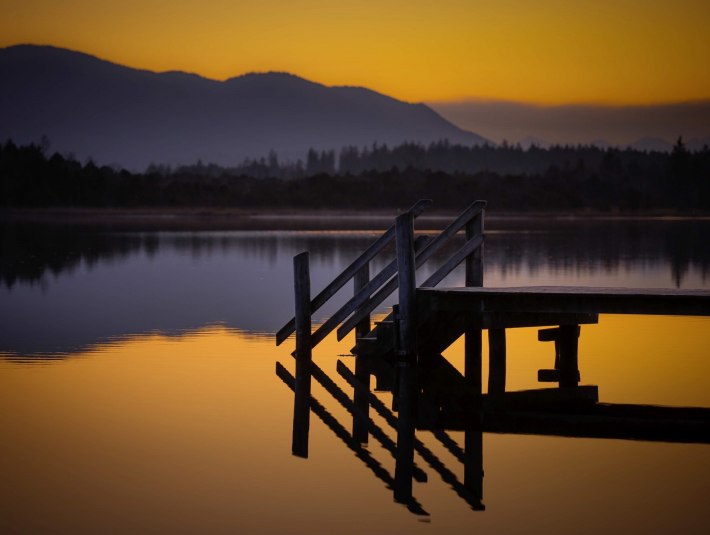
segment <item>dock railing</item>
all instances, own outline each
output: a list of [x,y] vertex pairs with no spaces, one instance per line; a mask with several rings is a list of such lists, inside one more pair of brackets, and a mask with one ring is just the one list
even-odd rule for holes
[[[337,328],[337,337],[339,341],[357,327],[358,338],[369,332],[369,315],[399,287],[401,300],[413,299],[411,285],[401,285],[400,276],[403,270],[397,267],[407,260],[408,249],[412,249],[413,266],[415,270],[422,266],[452,238],[460,231],[466,230],[466,242],[423,282],[419,287],[434,287],[461,263],[466,261],[466,286],[483,286],[483,240],[485,201],[476,201],[470,205],[435,237],[421,236],[414,240],[413,220],[432,204],[430,200],[420,200],[404,213],[397,217],[396,223],[392,226],[319,293],[311,300],[310,293],[309,258],[307,251],[294,257],[294,283],[296,306],[296,315],[276,333],[276,344],[280,346],[291,334],[296,333],[296,353],[308,353]],[[315,330],[311,333],[311,316],[333,297],[351,279],[355,280],[355,294]],[[370,263],[395,238],[397,242],[397,257],[386,265],[379,273],[370,279]]]

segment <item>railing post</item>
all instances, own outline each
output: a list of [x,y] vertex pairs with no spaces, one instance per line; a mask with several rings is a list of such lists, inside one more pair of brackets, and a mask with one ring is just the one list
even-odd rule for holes
[[399,348],[397,359],[399,388],[398,393],[397,448],[396,457],[394,499],[399,502],[406,502],[412,498],[412,484],[415,430],[415,411],[417,390],[415,369],[416,361],[416,287],[413,229],[413,222],[411,214],[402,214],[396,220],[396,246],[399,283],[399,317],[398,342],[395,346]]
[[295,355],[296,367],[294,391],[294,408],[292,450],[293,454],[304,458],[308,458],[308,446],[311,388],[311,360],[312,356],[311,333],[310,279],[309,268],[309,252],[304,252],[294,257],[295,321],[296,349]]
[[402,355],[411,360],[416,358],[416,284],[413,230],[413,219],[410,213],[405,213],[396,218],[396,248],[399,289],[400,325],[399,331],[400,341],[399,347]]
[[[480,395],[482,391],[482,320],[479,314],[475,313],[473,325],[465,333],[465,347],[464,351],[465,369],[465,376],[468,383],[475,393]],[[478,287],[483,286],[483,243],[479,248],[466,258],[465,269],[465,286],[470,287]],[[478,236],[483,236],[484,228],[484,209],[479,214],[466,224],[466,241],[470,240]]]
[[[466,276],[465,285],[468,287],[483,287],[483,276],[484,246],[482,243],[466,260]],[[476,237],[484,235],[484,219],[485,209],[481,209],[479,214],[466,224],[466,239],[467,241]]]
[[[366,418],[369,418],[369,394],[370,374],[366,359],[362,354],[358,353],[355,358],[355,375],[358,381],[357,385],[354,389],[354,404]],[[368,430],[367,421],[354,415],[353,420],[353,439],[358,443],[368,443]],[[354,274],[354,295],[357,295],[359,291],[367,285],[370,279],[369,266],[369,262]],[[366,315],[355,327],[356,341],[365,336],[370,332],[370,316]]]

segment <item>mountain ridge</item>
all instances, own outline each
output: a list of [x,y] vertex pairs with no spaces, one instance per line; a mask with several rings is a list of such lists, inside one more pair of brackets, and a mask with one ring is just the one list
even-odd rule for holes
[[249,73],[219,81],[180,71],[156,72],[128,67],[84,53],[51,46],[18,45],[0,50],[0,140],[11,139],[19,143],[38,142],[43,135],[50,139],[53,150],[73,153],[81,159],[92,158],[101,163],[142,170],[151,163],[174,165],[194,163],[200,161],[232,166],[248,158],[259,158],[274,149],[283,160],[303,159],[308,149],[327,150],[353,145],[398,144],[406,141],[426,143],[447,139],[452,143],[483,144],[489,142],[485,138],[455,126],[425,104],[403,102],[369,89],[355,86],[328,86],[285,72]]

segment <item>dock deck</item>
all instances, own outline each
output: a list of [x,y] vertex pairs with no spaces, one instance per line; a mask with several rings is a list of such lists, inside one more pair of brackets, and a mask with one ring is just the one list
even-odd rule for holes
[[417,305],[420,310],[442,310],[477,313],[497,312],[544,313],[674,315],[710,316],[710,291],[706,290],[573,287],[545,286],[489,288],[483,287],[423,288],[417,289]]

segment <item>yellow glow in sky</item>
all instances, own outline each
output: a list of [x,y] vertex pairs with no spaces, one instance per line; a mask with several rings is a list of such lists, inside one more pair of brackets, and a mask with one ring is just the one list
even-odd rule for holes
[[0,5],[0,47],[23,43],[46,44],[82,51],[128,66],[156,70],[182,70],[221,80],[251,71],[283,70],[329,85],[362,85],[407,101],[498,99],[543,103],[657,103],[710,98],[710,34],[707,30],[710,8],[708,0],[596,0],[568,1],[486,0],[360,0],[356,2],[267,0],[252,1],[142,0],[105,1],[85,0],[4,0]]

